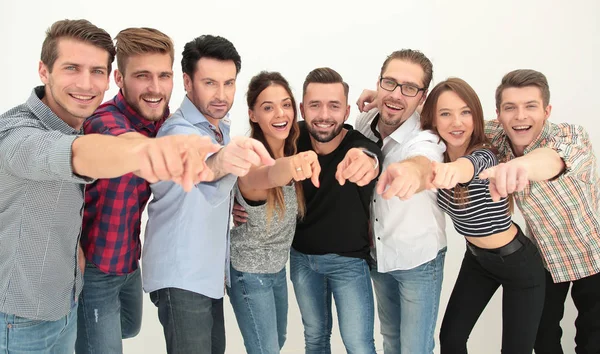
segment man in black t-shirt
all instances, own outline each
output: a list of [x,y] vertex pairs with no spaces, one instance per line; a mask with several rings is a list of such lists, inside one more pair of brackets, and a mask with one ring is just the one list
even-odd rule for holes
[[305,121],[301,123],[298,151],[312,150],[316,152],[322,169],[320,176],[320,187],[316,188],[310,181],[303,183],[306,211],[304,219],[298,221],[290,257],[290,275],[304,324],[305,348],[307,352],[330,352],[330,338],[332,326],[331,299],[335,299],[341,336],[347,351],[353,353],[375,353],[373,334],[374,320],[374,302],[368,262],[370,245],[369,230],[369,204],[379,170],[379,161],[383,158],[377,145],[345,122],[349,115],[348,86],[337,72],[329,68],[318,68],[309,73],[303,85],[303,100],[299,108]]

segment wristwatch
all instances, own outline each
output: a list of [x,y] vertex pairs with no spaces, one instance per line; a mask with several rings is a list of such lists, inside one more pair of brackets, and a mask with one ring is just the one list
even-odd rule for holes
[[364,153],[368,156],[374,159],[375,160],[375,164],[373,168],[373,169],[377,169],[379,165],[378,155],[368,150],[363,148],[364,149],[361,149],[363,153]]

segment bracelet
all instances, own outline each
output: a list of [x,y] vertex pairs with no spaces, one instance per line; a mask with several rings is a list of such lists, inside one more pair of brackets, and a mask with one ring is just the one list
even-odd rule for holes
[[379,160],[377,154],[374,153],[364,148],[360,150],[367,155],[375,160],[375,164],[373,168],[373,169],[377,169],[379,166]]

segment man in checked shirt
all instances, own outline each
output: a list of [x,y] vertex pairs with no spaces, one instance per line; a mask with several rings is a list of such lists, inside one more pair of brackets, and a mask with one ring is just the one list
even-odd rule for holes
[[600,191],[597,161],[587,132],[580,126],[564,123],[555,124],[548,121],[551,111],[549,86],[546,78],[542,73],[532,70],[515,70],[505,75],[496,91],[497,121],[487,121],[486,133],[494,146],[500,150],[500,157],[510,161],[481,173],[480,178],[491,178],[490,191],[493,197],[504,196],[514,192],[515,199],[527,223],[528,234],[536,241],[545,262],[546,270],[546,298],[535,345],[535,354],[554,354],[563,353],[561,342],[562,331],[560,325],[564,310],[564,303],[570,286],[572,299],[578,311],[576,322],[575,350],[577,354],[600,353],[600,233]]
[[[86,261],[84,276],[84,287],[79,299],[76,350],[77,354],[90,353],[122,353],[122,339],[136,336],[141,329],[143,297],[142,285],[138,261],[141,253],[140,232],[142,212],[151,194],[148,182],[132,174],[111,179],[100,179],[86,187],[81,243]],[[117,70],[113,74],[120,91],[114,98],[101,105],[83,125],[85,134],[95,133],[117,136],[124,135],[154,137],[169,114],[169,103],[173,86],[173,75],[174,47],[171,39],[160,31],[150,28],[128,28],[120,32],[116,37]]]
[[181,184],[187,192],[197,183],[213,177],[204,161],[207,154],[218,149],[209,139],[186,135],[172,136],[162,139],[151,139],[121,136],[116,137],[97,134],[81,135],[82,124],[100,104],[107,89],[115,51],[112,39],[108,33],[85,20],[64,20],[56,22],[48,29],[42,48],[38,72],[43,85],[35,88],[26,102],[0,115],[0,329],[0,352],[73,353],[77,331],[77,300],[82,287],[82,274],[78,264],[78,246],[84,202],[84,186],[97,178],[113,178],[133,172],[150,182],[168,180]]

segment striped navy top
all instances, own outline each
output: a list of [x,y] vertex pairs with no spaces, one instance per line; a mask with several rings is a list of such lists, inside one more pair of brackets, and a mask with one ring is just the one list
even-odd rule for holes
[[468,159],[473,163],[474,169],[474,175],[472,180],[466,183],[460,185],[467,187],[468,193],[468,197],[465,205],[459,206],[456,202],[454,196],[454,189],[440,189],[438,192],[438,204],[452,219],[457,232],[464,236],[475,237],[483,237],[498,233],[509,229],[512,223],[509,211],[509,205],[506,197],[497,202],[493,201],[490,195],[489,188],[489,181],[486,179],[481,181],[478,177],[479,173],[488,168],[498,164],[497,158],[493,152],[487,149],[475,150],[472,154],[462,157]]

